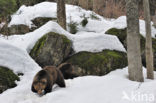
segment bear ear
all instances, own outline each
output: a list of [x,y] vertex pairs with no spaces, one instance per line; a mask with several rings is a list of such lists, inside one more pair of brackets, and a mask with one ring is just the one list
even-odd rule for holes
[[31,89],[31,90],[36,93],[37,92],[34,88],[33,83]]

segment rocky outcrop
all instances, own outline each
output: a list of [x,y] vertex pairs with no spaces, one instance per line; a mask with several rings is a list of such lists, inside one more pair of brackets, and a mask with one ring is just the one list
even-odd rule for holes
[[80,52],[76,54],[72,55],[74,56],[68,57],[70,58],[66,60],[66,63],[69,63],[73,65],[74,69],[74,71],[73,72],[77,74],[74,74],[78,76],[93,75],[97,75],[99,76],[104,75],[116,69],[122,68],[126,66],[127,66],[127,57],[126,53],[117,51],[105,50],[103,51],[98,53],[84,52]]
[[34,47],[31,51],[30,54],[33,59],[42,67],[49,65],[53,65],[57,66],[58,65],[62,62],[73,52],[72,47],[72,43],[66,36],[52,32],[49,33],[45,35],[40,39],[38,41]]
[[12,73],[14,72],[9,69],[5,67],[0,67],[0,93],[1,93],[10,88],[12,88],[16,86],[16,85],[15,81],[18,80],[19,80],[19,78],[16,74]]
[[[127,49],[127,43],[126,38],[127,34],[126,27],[125,29],[121,29],[111,28],[113,29],[108,29],[110,30],[106,31],[106,34],[114,35],[117,36],[125,48]],[[142,62],[144,66],[146,66],[145,53],[145,39],[140,33],[140,40],[141,48]],[[152,42],[154,57],[154,67],[156,71],[156,39],[152,38]]]

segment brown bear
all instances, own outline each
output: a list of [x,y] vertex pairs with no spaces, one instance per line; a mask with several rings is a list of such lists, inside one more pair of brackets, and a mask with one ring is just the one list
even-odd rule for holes
[[76,77],[78,77],[78,74],[77,76],[76,72],[73,67],[70,63],[63,63],[59,65],[58,68],[62,73],[65,79],[72,79]]
[[42,69],[44,70],[39,71],[35,76],[32,84],[32,88],[31,88],[33,92],[35,92],[39,94],[40,95],[48,93],[52,91],[52,88],[55,83],[59,86],[61,87],[65,87],[65,83],[64,78],[62,74],[59,69],[58,69],[54,66],[47,66]]

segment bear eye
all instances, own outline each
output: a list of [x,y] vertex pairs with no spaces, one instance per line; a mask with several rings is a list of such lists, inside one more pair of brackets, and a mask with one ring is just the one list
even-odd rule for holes
[[46,82],[42,81],[41,82],[42,84],[46,84]]

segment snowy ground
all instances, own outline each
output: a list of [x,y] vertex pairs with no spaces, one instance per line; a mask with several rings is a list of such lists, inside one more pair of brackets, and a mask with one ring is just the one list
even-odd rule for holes
[[[89,19],[89,22],[84,29],[79,25],[79,32],[75,35],[71,34],[63,29],[56,23],[51,21],[47,23],[38,29],[32,32],[28,33],[24,35],[19,35],[9,36],[8,39],[6,37],[0,36],[0,65],[9,67],[16,73],[24,73],[24,76],[20,77],[21,79],[18,83],[17,81],[18,86],[12,89],[9,89],[1,94],[0,95],[0,103],[62,103],[156,103],[156,80],[152,81],[145,79],[145,83],[141,83],[130,81],[127,79],[128,73],[127,68],[122,69],[114,71],[109,74],[105,76],[97,77],[99,76],[91,76],[79,77],[72,80],[66,80],[67,88],[60,88],[55,85],[52,92],[42,97],[40,97],[31,91],[31,84],[35,73],[41,69],[39,66],[28,54],[38,39],[50,31],[58,33],[63,34],[73,41],[73,47],[76,52],[82,51],[86,51],[97,52],[106,49],[122,51],[126,52],[123,46],[120,42],[116,36],[112,36],[104,33],[109,29],[113,27],[120,28],[126,28],[126,17],[122,16],[115,20],[108,20],[97,15],[100,19],[100,21],[98,20]],[[10,25],[15,24],[25,24],[31,26],[32,25],[31,20],[37,17],[56,17],[56,4],[54,3],[44,2],[30,7],[22,6],[12,18]],[[73,21],[81,22],[82,18],[80,16],[86,15],[88,18],[93,12],[84,10],[76,6],[67,5],[67,22],[69,22],[70,15]],[[140,20],[140,31],[144,36],[145,32],[144,25],[144,21]],[[152,28],[152,32],[153,38],[156,33],[156,29]],[[144,77],[146,72],[144,68]],[[155,74],[156,77],[156,71]]]
[[[156,80],[152,81],[145,79],[145,82],[141,84],[141,83],[129,81],[127,77],[128,73],[127,68],[122,69],[114,71],[109,74],[105,76],[97,77],[99,76],[91,76],[79,77],[72,80],[66,80],[66,83],[67,87],[65,88],[59,88],[59,87],[55,85],[52,92],[42,97],[40,97],[36,94],[32,92],[31,91],[31,84],[35,73],[41,69],[29,56],[27,52],[23,50],[16,47],[7,41],[5,40],[0,39],[0,53],[1,51],[0,58],[0,65],[7,66],[8,66],[13,69],[15,73],[21,72],[25,75],[21,77],[21,81],[17,82],[18,86],[12,89],[10,89],[1,94],[0,95],[0,102],[3,103],[52,103],[50,102],[57,103],[117,103],[115,102],[122,103],[155,103],[156,101]],[[144,76],[146,73],[144,68],[144,70]],[[140,99],[143,95],[144,99]],[[155,75],[156,77],[156,73],[155,71]]]

